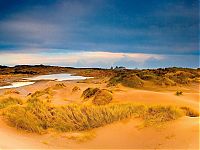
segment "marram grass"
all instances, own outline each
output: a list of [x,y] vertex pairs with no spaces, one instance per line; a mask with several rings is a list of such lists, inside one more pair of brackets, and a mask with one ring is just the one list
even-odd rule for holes
[[[32,98],[31,101],[28,101],[22,105],[16,104],[11,105],[1,111],[3,115],[8,121],[11,125],[21,129],[33,132],[42,133],[48,129],[52,129],[65,132],[68,131],[82,131],[103,126],[110,123],[128,118],[135,117],[141,118],[144,122],[144,126],[158,125],[169,121],[174,120],[186,114],[184,110],[180,108],[171,106],[152,106],[138,105],[131,103],[113,103],[106,105],[97,106],[92,104],[70,104],[62,106],[54,106],[49,102],[43,101],[37,98]],[[190,111],[188,107],[187,112]]]
[[54,106],[50,103],[36,98],[26,102],[22,105],[16,104],[3,109],[2,112],[3,115],[8,121],[11,125],[21,129],[33,132],[41,133],[48,129],[53,129],[59,131],[82,131],[103,126],[110,123],[128,118],[134,117],[138,117],[144,120],[145,126],[150,125],[160,124],[164,123],[168,121],[174,120],[184,115],[184,111],[180,108],[169,106],[152,106],[138,105],[130,103],[119,104],[112,104],[97,106],[90,104],[70,104],[63,106]]

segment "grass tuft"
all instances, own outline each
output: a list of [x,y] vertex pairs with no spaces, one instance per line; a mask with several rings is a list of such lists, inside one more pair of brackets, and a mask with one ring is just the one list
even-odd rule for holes
[[13,94],[20,94],[20,92],[16,90],[6,90],[4,93],[4,95]]
[[8,97],[6,98],[1,98],[0,101],[0,109],[5,108],[11,105],[15,105],[18,104],[22,105],[23,103],[23,101],[21,99],[13,97]]
[[196,111],[188,107],[183,106],[185,107],[180,107],[180,109],[182,109],[185,113],[186,116],[193,117],[198,117],[199,116],[199,112]]
[[72,90],[72,92],[76,92],[81,90],[80,87],[76,86],[74,86]]
[[181,91],[176,91],[175,95],[178,96],[184,95],[183,94],[183,92]]
[[54,86],[53,87],[54,91],[55,90],[61,89],[66,87],[64,83],[59,83]]

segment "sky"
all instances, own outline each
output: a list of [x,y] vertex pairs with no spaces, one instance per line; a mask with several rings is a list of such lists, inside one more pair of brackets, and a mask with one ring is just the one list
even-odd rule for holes
[[112,66],[124,66],[128,68],[140,68],[181,67],[190,67],[195,68],[199,67],[199,0],[0,0],[0,64],[12,66],[19,64],[41,64],[80,67],[94,67],[109,68]]

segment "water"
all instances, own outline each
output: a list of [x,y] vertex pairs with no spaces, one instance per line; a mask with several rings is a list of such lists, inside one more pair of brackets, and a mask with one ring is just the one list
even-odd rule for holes
[[71,80],[83,80],[91,78],[94,78],[92,77],[76,76],[69,74],[53,74],[49,75],[42,75],[34,77],[28,78],[23,78],[27,80],[28,81],[20,82],[14,82],[10,85],[6,86],[1,86],[0,89],[16,88],[19,87],[30,85],[35,83],[35,81],[42,80],[54,80],[58,81]]
[[25,78],[25,79],[34,81],[34,80],[38,81],[36,80],[55,80],[59,81],[70,80],[85,80],[83,79],[94,78],[92,77],[86,77],[80,76],[76,76],[69,74],[52,74],[50,75],[42,75],[34,77],[29,78]]
[[6,89],[11,88],[15,88],[24,86],[33,84],[36,82],[13,82],[11,85],[3,86],[0,87],[0,89]]

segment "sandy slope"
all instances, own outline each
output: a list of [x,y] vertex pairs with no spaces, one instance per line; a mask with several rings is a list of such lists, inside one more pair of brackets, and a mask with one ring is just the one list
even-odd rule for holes
[[[9,148],[16,148],[20,149],[25,148],[110,148],[114,149],[119,148],[133,148],[144,149],[148,148],[155,149],[159,148],[178,149],[182,148],[187,149],[198,149],[199,145],[198,141],[199,127],[199,118],[184,117],[165,125],[167,126],[163,129],[158,130],[153,128],[148,128],[138,129],[138,125],[142,123],[138,120],[128,120],[111,124],[94,130],[96,137],[90,140],[85,142],[79,143],[73,140],[69,140],[65,135],[69,133],[50,133],[43,135],[39,135],[31,133],[27,133],[23,131],[16,130],[15,128],[8,126],[0,117],[0,148],[4,149]],[[189,106],[197,110],[199,109],[199,93],[195,92],[186,92],[181,96],[176,96],[174,91],[165,91],[157,92],[142,90],[138,90],[119,86],[118,88],[112,89],[113,91],[114,102],[126,102],[128,101],[137,103],[171,105]],[[79,83],[66,81],[64,82],[66,87],[55,92],[52,102],[57,105],[66,104],[70,102],[81,102],[80,98],[82,91],[89,87],[95,87],[106,88],[106,84]],[[28,93],[32,93],[38,90],[40,90],[54,85],[58,82],[52,81],[46,82],[39,82],[33,85],[17,88],[21,93],[22,96],[26,96]],[[76,93],[72,93],[72,88],[76,85],[82,89]],[[4,93],[2,89],[0,93]]]
[[123,90],[118,92],[115,92],[114,96],[114,100],[117,101],[128,101],[137,103],[152,104],[160,104],[165,105],[163,104],[169,105],[188,106],[189,106],[197,110],[199,110],[199,93],[185,93],[181,96],[177,96],[176,97],[175,92],[158,92],[142,90],[139,90],[127,88],[123,88]]
[[119,122],[114,123],[94,130],[96,136],[92,139],[85,142],[79,142],[71,140],[66,137],[64,133],[56,134],[55,133],[42,135],[38,135],[30,133],[26,133],[7,126],[1,119],[0,132],[0,148],[5,149],[16,148],[20,149],[25,148],[83,148],[95,148],[112,149],[119,148],[126,149],[124,148],[145,149],[155,149],[159,148],[176,149],[198,149],[199,145],[198,141],[199,125],[199,118],[194,118],[184,117],[176,121],[168,123],[163,129],[148,128],[138,129],[138,125],[142,123],[137,120],[131,120]]

